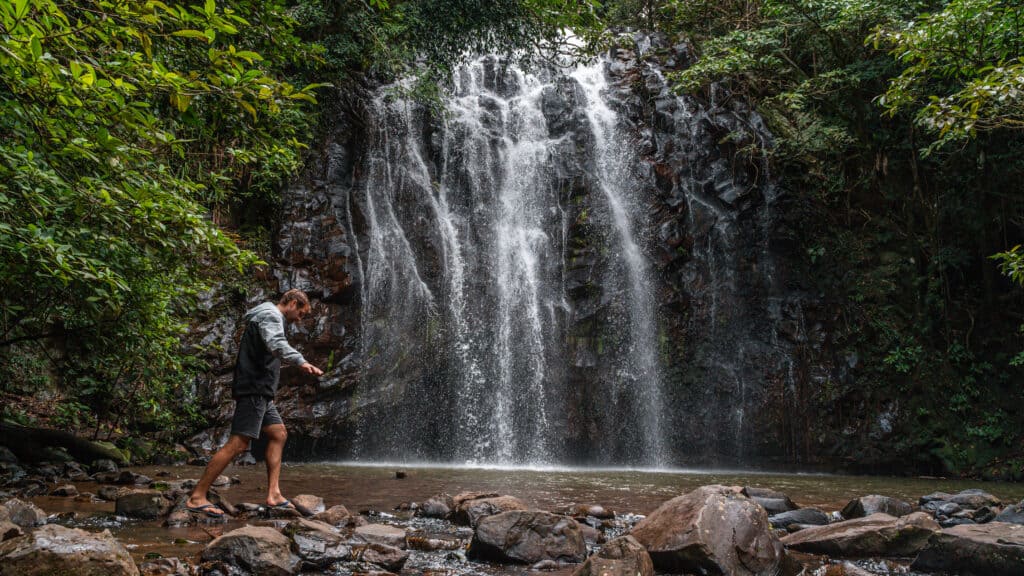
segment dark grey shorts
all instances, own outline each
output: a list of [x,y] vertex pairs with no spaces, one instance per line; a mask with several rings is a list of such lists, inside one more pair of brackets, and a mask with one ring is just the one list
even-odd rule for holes
[[248,395],[237,398],[234,414],[232,420],[231,433],[245,436],[254,439],[259,438],[261,429],[267,426],[275,424],[284,424],[272,399],[257,395]]

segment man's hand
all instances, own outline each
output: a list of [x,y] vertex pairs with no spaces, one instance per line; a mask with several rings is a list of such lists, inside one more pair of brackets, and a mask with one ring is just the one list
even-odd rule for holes
[[307,362],[301,365],[300,368],[304,373],[319,376],[323,374],[323,371],[310,363]]

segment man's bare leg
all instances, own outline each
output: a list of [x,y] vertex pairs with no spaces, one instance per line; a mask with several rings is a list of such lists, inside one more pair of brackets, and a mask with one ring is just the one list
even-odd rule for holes
[[263,428],[261,433],[265,435],[268,441],[265,455],[267,468],[268,486],[267,504],[271,506],[279,505],[286,500],[281,492],[279,483],[283,450],[287,437],[286,427],[282,424],[273,424]]
[[[212,503],[208,500],[208,492],[213,482],[226,468],[234,458],[248,449],[250,441],[248,437],[236,434],[230,437],[223,447],[215,453],[207,465],[201,478],[193,490],[186,503],[188,507],[193,508]],[[218,508],[214,507],[206,510],[212,513],[224,513]]]

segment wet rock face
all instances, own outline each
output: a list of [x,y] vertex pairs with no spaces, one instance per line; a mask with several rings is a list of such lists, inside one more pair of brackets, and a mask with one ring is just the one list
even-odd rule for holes
[[912,556],[922,549],[932,535],[941,528],[927,513],[919,512],[898,518],[882,513],[822,526],[810,527],[782,538],[782,543],[790,549],[839,557],[885,557]]
[[1024,526],[1000,522],[992,522],[982,525],[964,525],[944,529],[934,534],[912,564],[912,570],[963,574],[973,576],[1010,576],[1024,574]]
[[498,562],[532,564],[548,560],[557,562],[580,563],[586,558],[586,546],[580,527],[573,519],[545,512],[531,511],[510,511],[483,518],[477,527],[468,552],[469,557]]
[[655,566],[659,571],[728,574],[739,576],[754,576],[776,570],[784,555],[782,544],[772,535],[765,510],[748,498],[739,493],[739,489],[722,486],[705,486],[666,502],[635,526],[630,534],[647,549]]
[[110,532],[92,533],[56,525],[46,525],[23,536],[0,543],[0,576],[50,576],[64,574],[73,574],[85,576],[138,576],[139,572],[126,548],[114,539]]

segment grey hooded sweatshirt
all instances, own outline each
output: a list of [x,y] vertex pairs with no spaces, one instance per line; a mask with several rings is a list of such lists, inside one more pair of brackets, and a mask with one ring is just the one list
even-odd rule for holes
[[307,362],[302,355],[288,344],[285,334],[285,318],[274,303],[267,302],[248,310],[245,314],[246,327],[241,340],[235,367],[232,394],[235,398],[248,395],[257,395],[272,399],[277,391],[282,360],[290,364],[301,365]]

